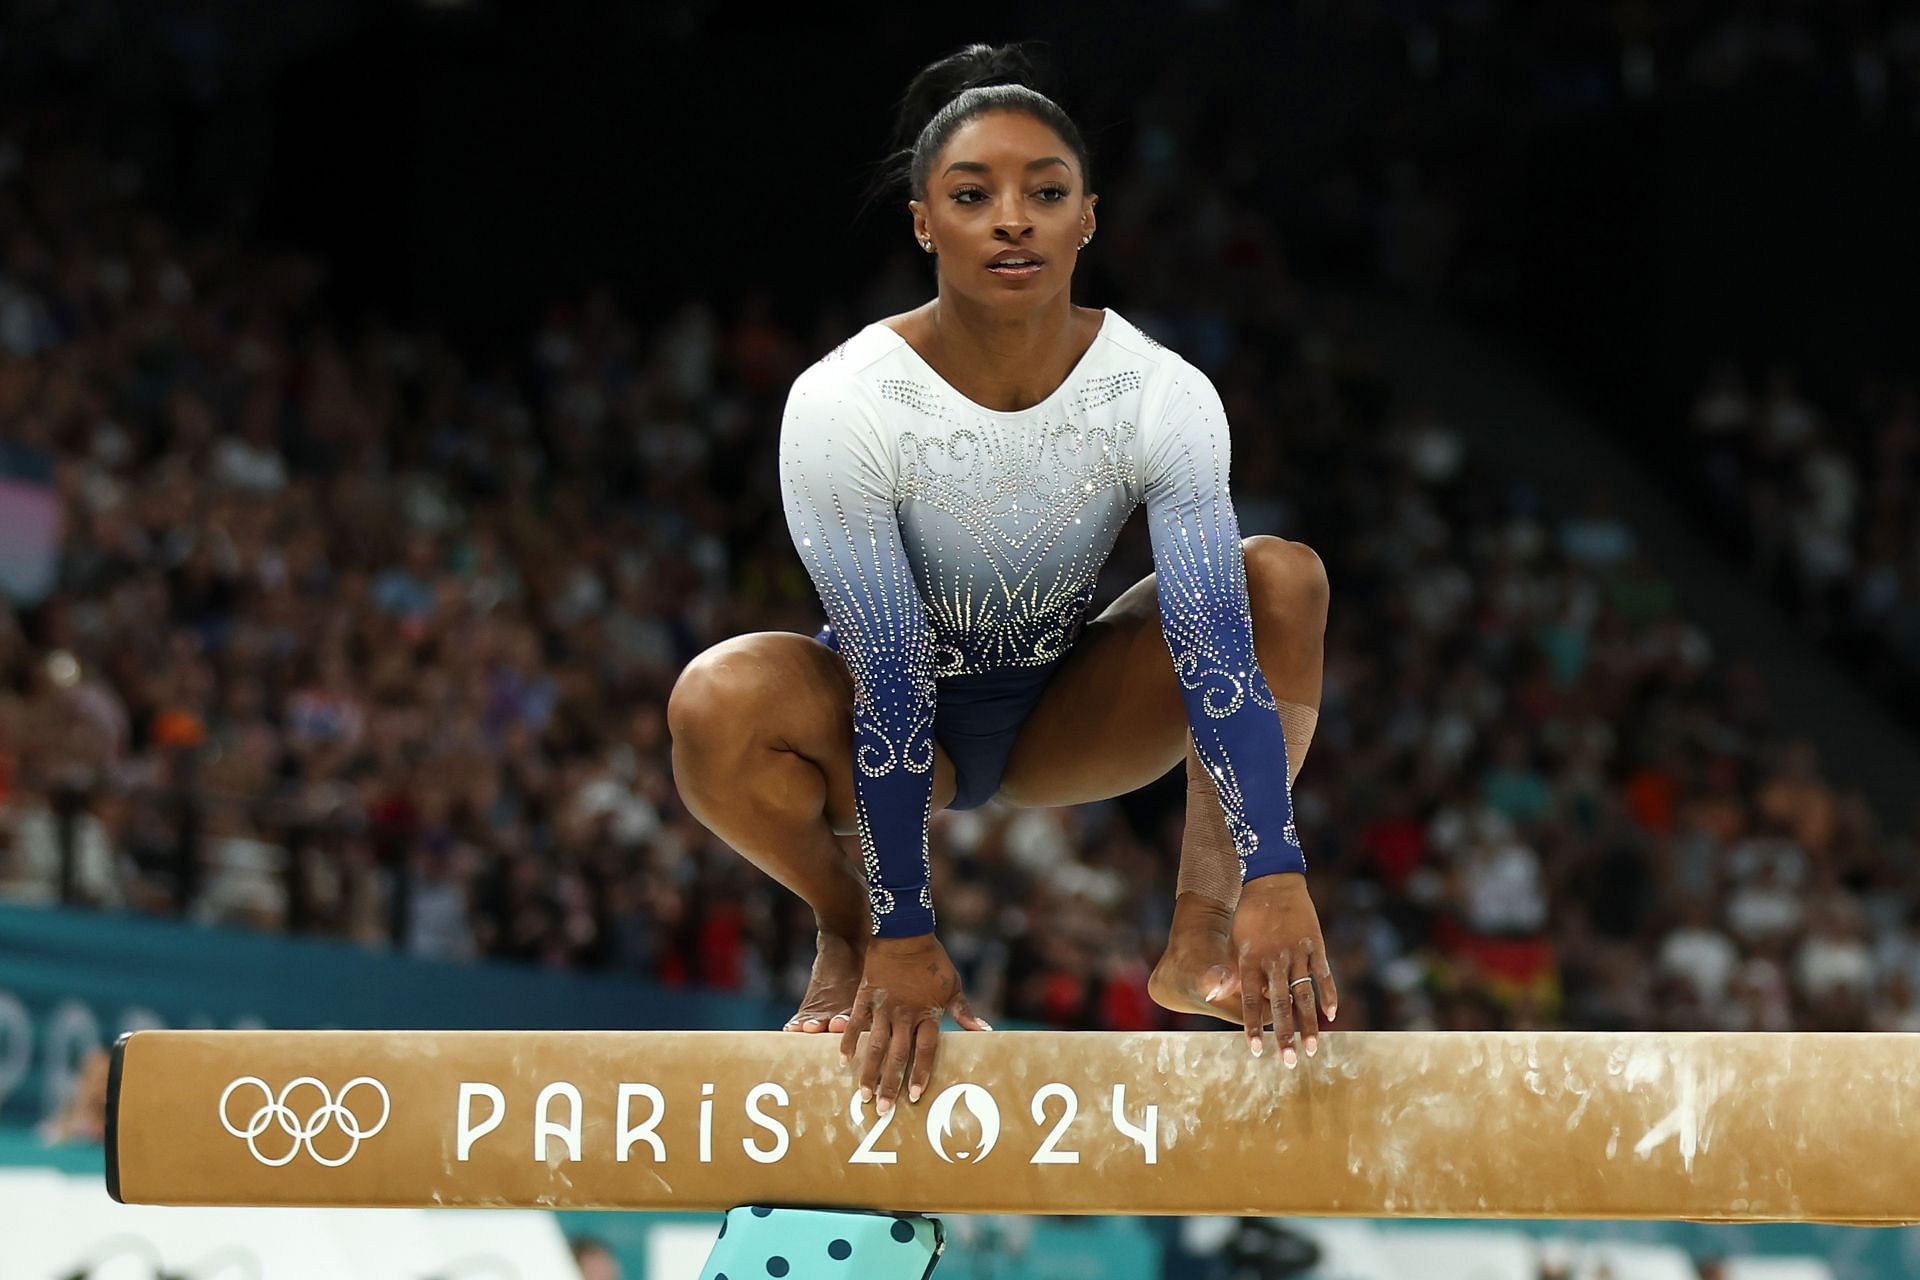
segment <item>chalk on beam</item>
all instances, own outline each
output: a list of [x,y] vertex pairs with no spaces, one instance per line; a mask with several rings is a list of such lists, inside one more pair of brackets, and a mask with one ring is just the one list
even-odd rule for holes
[[639,1208],[703,1211],[754,1203],[898,1211],[1536,1218],[1644,1218],[1912,1223],[1920,1220],[1920,1150],[1904,1112],[1905,1092],[1920,1071],[1920,1034],[1325,1033],[1318,1055],[1289,1070],[1275,1053],[1252,1059],[1238,1032],[1194,1033],[948,1032],[931,1090],[879,1118],[838,1066],[838,1037],[770,1032],[408,1032],[138,1031],[115,1047],[108,1145],[109,1189],[122,1201],[147,1203]]

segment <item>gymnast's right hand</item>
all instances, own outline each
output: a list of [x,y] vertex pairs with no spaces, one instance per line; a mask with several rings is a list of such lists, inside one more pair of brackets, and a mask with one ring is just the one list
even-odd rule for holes
[[883,1115],[890,1111],[910,1068],[909,1102],[916,1102],[929,1084],[935,1062],[940,1022],[949,1010],[962,1028],[990,1032],[992,1026],[974,1014],[962,990],[958,973],[934,934],[909,938],[873,938],[867,946],[862,979],[841,1044],[842,1066],[850,1065],[862,1031],[872,1028],[860,1070],[860,1090],[863,1100],[878,1099],[876,1111]]

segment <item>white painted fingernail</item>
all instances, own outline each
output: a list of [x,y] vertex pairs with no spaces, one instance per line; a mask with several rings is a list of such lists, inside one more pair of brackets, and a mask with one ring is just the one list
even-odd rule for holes
[[917,1102],[921,1096],[922,1090],[918,1084],[909,1087],[909,1099],[910,1103]]
[[1257,1057],[1262,1055],[1263,1051],[1263,1041],[1256,1039],[1250,1041],[1250,1047],[1252,1055]]
[[981,1022],[982,1029],[989,1031],[993,1030],[992,1025],[983,1019]]
[[1297,1054],[1290,1044],[1284,1050],[1283,1055],[1286,1065],[1290,1068],[1294,1068],[1297,1063]]
[[1225,988],[1224,982],[1215,986],[1208,994],[1207,999],[1209,1002],[1219,997],[1221,993]]

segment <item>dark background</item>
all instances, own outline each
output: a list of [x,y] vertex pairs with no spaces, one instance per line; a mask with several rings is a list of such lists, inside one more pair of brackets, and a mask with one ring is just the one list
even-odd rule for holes
[[[438,325],[474,348],[505,352],[546,300],[604,281],[648,310],[694,295],[728,305],[761,291],[784,313],[855,292],[874,256],[906,233],[904,212],[890,204],[859,213],[860,184],[883,155],[904,72],[967,40],[1043,39],[1056,54],[1056,95],[1077,117],[1099,163],[1134,146],[1134,95],[1165,84],[1186,85],[1221,164],[1239,147],[1256,159],[1232,176],[1278,216],[1303,279],[1368,285],[1367,231],[1332,196],[1345,183],[1375,197],[1408,162],[1461,203],[1463,246],[1435,300],[1520,341],[1623,427],[1656,442],[1706,362],[1719,355],[1794,361],[1811,385],[1901,365],[1914,349],[1920,278],[1920,150],[1897,109],[1866,125],[1832,71],[1795,77],[1753,74],[1733,88],[1663,85],[1644,105],[1621,100],[1616,49],[1525,9],[1490,36],[1447,26],[1448,6],[1052,4],[1005,12],[874,5],[822,13],[698,3],[615,5],[188,4],[163,1],[53,13],[15,4],[7,80],[21,93],[57,86],[104,112],[137,97],[151,150],[167,154],[171,208],[191,222],[216,211],[236,173],[252,170],[264,195],[258,209],[234,210],[260,239],[313,249],[331,262],[336,306]],[[1778,5],[1844,46],[1850,25],[1884,17],[1884,5]],[[1420,76],[1407,32],[1424,21],[1445,40],[1480,39],[1465,67],[1452,43],[1434,76]],[[120,24],[118,38],[63,57],[61,33],[87,11]],[[1737,5],[1670,5],[1668,19],[1705,28]],[[1107,225],[1140,214],[1107,200]],[[1177,210],[1156,233],[1179,235]]]

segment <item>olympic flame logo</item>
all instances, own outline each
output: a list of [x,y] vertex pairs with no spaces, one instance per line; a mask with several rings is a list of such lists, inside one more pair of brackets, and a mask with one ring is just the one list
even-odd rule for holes
[[[275,1168],[291,1163],[303,1147],[316,1162],[325,1167],[340,1167],[354,1157],[363,1141],[381,1132],[390,1117],[391,1105],[387,1090],[379,1081],[365,1075],[348,1081],[336,1098],[324,1083],[312,1076],[297,1077],[277,1094],[259,1077],[243,1076],[231,1082],[221,1094],[219,1105],[220,1121],[229,1134],[244,1140],[254,1157],[263,1164]],[[235,1093],[247,1085],[260,1091],[261,1102],[242,1125],[236,1125],[228,1107]],[[379,1118],[368,1125],[347,1104],[350,1094],[364,1086],[370,1088],[379,1099]],[[344,1154],[329,1158],[314,1146],[314,1140],[335,1124],[348,1141]],[[291,1142],[284,1154],[273,1156],[263,1153],[257,1140],[275,1125]],[[289,1103],[298,1089],[310,1088],[319,1099],[303,1121]]]
[[[985,1159],[996,1144],[1000,1128],[1000,1114],[994,1099],[983,1087],[969,1082],[947,1087],[932,1103],[927,1119],[928,1135],[939,1157],[948,1163],[978,1162]],[[973,1147],[950,1154],[946,1148],[947,1141],[970,1116],[977,1128],[978,1140]]]

